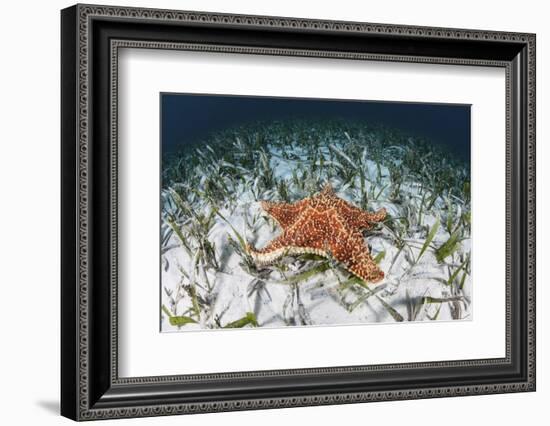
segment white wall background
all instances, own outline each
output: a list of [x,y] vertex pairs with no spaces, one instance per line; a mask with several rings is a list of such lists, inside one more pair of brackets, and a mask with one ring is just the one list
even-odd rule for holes
[[[59,10],[73,3],[61,0],[12,2],[2,5],[0,84],[0,186],[2,203],[0,209],[0,417],[5,425],[30,424],[53,425],[70,423],[58,416],[59,392],[59,166]],[[535,0],[513,1],[505,0],[484,2],[467,0],[449,3],[427,0],[382,2],[290,0],[253,1],[249,0],[125,0],[115,1],[103,0],[104,4],[288,16],[420,25],[533,32],[537,33],[538,185],[538,389],[536,393],[457,398],[218,414],[196,416],[110,421],[101,424],[133,424],[240,425],[299,424],[313,419],[321,424],[352,423],[420,425],[440,422],[446,426],[470,424],[486,421],[499,425],[544,424],[548,414],[547,405],[550,400],[550,370],[549,366],[550,316],[546,309],[550,294],[546,286],[550,274],[545,265],[550,254],[548,217],[550,205],[545,186],[550,184],[550,170],[545,164],[550,158],[550,148],[545,142],[549,136],[550,127],[545,119],[550,113],[548,82],[550,74],[550,34],[544,2]]]

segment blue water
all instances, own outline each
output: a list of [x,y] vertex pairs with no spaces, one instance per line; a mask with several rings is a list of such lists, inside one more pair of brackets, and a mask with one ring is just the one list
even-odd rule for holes
[[445,104],[361,101],[264,97],[182,94],[162,93],[161,98],[161,131],[162,149],[164,153],[171,153],[184,145],[207,139],[213,132],[240,125],[260,121],[295,119],[325,120],[330,119],[358,120],[399,130],[413,137],[422,137],[437,145],[441,145],[461,159],[469,163],[470,159],[470,138],[471,132],[470,105],[458,104]]

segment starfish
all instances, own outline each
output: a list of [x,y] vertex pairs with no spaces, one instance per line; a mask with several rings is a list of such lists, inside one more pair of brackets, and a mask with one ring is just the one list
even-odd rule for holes
[[263,210],[277,222],[282,229],[282,234],[273,240],[264,248],[257,250],[250,246],[246,247],[248,252],[257,264],[267,265],[287,255],[314,254],[338,260],[347,270],[366,282],[378,282],[383,279],[384,273],[372,259],[368,247],[365,243],[362,231],[366,229],[372,229],[374,223],[384,220],[387,212],[383,208],[373,213],[364,211],[336,196],[333,189],[329,184],[321,192],[313,196],[294,203],[276,203],[265,201],[260,202]]

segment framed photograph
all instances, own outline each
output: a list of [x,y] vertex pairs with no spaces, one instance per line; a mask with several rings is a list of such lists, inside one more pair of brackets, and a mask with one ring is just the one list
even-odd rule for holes
[[77,5],[61,11],[62,87],[62,271],[61,294],[62,344],[61,413],[73,420],[84,420],[530,391],[535,391],[535,38],[534,34],[85,5]]

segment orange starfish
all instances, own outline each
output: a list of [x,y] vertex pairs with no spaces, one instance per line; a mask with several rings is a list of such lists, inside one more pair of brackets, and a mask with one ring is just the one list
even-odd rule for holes
[[286,255],[296,255],[308,253],[315,254],[325,257],[333,257],[343,264],[350,272],[367,282],[377,282],[383,279],[384,273],[373,260],[363,237],[362,230],[372,228],[374,222],[379,222],[385,219],[387,211],[383,208],[374,213],[364,211],[336,196],[331,186],[327,185],[320,193],[292,204],[262,201],[260,206],[281,226],[283,233],[264,248],[259,250],[249,246],[248,251],[257,264],[268,264]]

